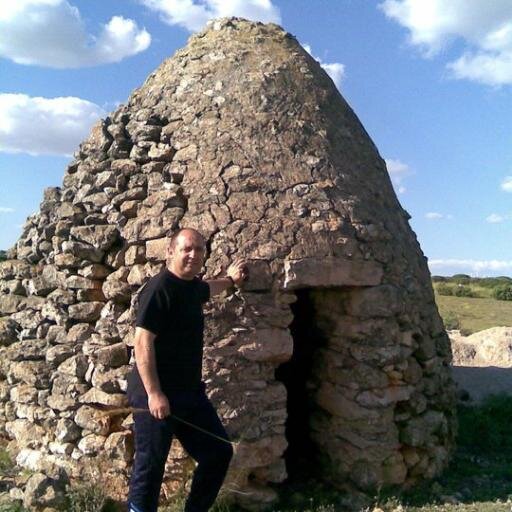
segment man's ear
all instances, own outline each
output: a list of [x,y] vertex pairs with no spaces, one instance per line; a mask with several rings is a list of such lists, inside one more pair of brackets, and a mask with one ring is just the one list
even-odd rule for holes
[[169,243],[166,248],[166,258],[168,259],[172,257],[173,252],[173,248]]

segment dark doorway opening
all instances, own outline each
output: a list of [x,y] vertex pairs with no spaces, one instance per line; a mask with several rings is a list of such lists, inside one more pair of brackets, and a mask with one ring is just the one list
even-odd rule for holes
[[294,343],[293,354],[290,360],[277,367],[275,375],[277,380],[283,383],[287,390],[287,408],[286,435],[289,445],[284,454],[288,476],[287,482],[291,483],[318,478],[318,471],[319,457],[318,450],[311,438],[311,415],[315,408],[312,392],[315,386],[314,364],[316,351],[325,344],[322,334],[316,325],[315,318],[315,311],[310,289],[303,289],[296,292],[297,300],[291,307],[294,318],[290,328]]

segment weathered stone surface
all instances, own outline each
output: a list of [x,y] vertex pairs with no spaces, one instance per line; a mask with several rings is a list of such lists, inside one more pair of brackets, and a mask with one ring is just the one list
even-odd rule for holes
[[33,266],[27,262],[21,260],[14,259],[12,260],[0,261],[0,280],[7,280],[16,278],[20,279],[25,278],[30,278],[33,274]]
[[71,357],[60,364],[57,369],[58,372],[67,375],[81,379],[84,377],[88,367],[88,363],[87,359],[84,355],[80,354]]
[[285,273],[285,278],[283,286],[286,289],[294,289],[308,287],[361,286],[376,286],[380,284],[383,276],[383,269],[381,265],[373,261],[356,261],[340,258],[307,258],[300,260],[287,260],[284,267]]
[[12,361],[35,360],[41,360],[45,359],[45,354],[48,344],[46,340],[38,339],[28,339],[10,346],[4,353],[7,358]]
[[122,366],[112,370],[96,369],[93,374],[91,380],[92,386],[105,392],[114,394],[126,392],[127,386],[127,375],[130,370],[128,366]]
[[80,427],[88,431],[104,436],[108,434],[110,427],[110,417],[103,412],[90,406],[83,406],[78,409],[74,418],[74,422]]
[[168,238],[164,236],[164,238],[153,240],[146,242],[146,258],[149,260],[164,261],[166,258],[166,251],[168,243]]
[[99,453],[102,449],[105,442],[105,437],[95,434],[89,434],[84,437],[79,441],[78,445],[78,449],[82,452],[87,455],[95,455]]
[[20,403],[31,403],[37,402],[38,395],[38,391],[35,387],[28,385],[24,385],[22,384],[17,386],[12,387],[10,391],[10,398],[13,402]]
[[92,246],[92,245],[80,242],[68,241],[62,243],[62,251],[77,259],[78,260],[71,259],[63,260],[59,262],[63,267],[68,265],[73,266],[75,261],[87,260],[93,262],[101,262],[104,255],[103,251]]
[[19,324],[12,319],[7,317],[3,318],[0,318],[0,346],[7,346],[17,341],[18,337],[18,332],[21,330]]
[[99,349],[95,352],[94,356],[97,362],[107,367],[116,368],[120,366],[128,364],[129,360],[128,355],[126,344],[123,342],[115,344]]
[[18,419],[14,421],[6,423],[5,427],[8,434],[14,438],[20,447],[25,448],[39,448],[44,442],[45,432],[43,428],[25,419]]
[[133,443],[133,437],[131,433],[125,431],[123,432],[116,432],[110,435],[105,441],[104,448],[107,457],[114,461],[121,461],[127,463],[131,461],[133,457],[134,448]]
[[84,242],[99,250],[103,251],[109,249],[117,239],[119,234],[115,226],[101,225],[97,225],[95,226],[80,226],[71,228],[71,236],[79,241]]
[[32,385],[39,389],[46,389],[48,386],[51,373],[51,366],[44,361],[23,361],[19,362],[13,362],[9,368],[9,379],[13,382],[23,382],[27,384]]
[[43,473],[36,473],[29,478],[26,484],[23,500],[23,504],[27,509],[44,508],[46,510],[63,506],[65,503],[64,484],[51,479]]
[[387,317],[402,312],[403,308],[403,302],[397,287],[390,285],[383,285],[356,291],[351,295],[351,299],[348,305],[348,310],[351,315],[363,317]]
[[69,307],[69,317],[75,320],[85,322],[94,322],[99,318],[104,305],[103,302],[99,302],[89,302],[78,304],[73,305]]
[[69,419],[65,418],[61,418],[56,425],[55,436],[58,441],[63,443],[67,443],[75,441],[80,438],[81,430],[75,422]]
[[7,315],[12,314],[17,312],[24,302],[25,300],[23,296],[15,295],[4,295],[0,295],[0,315]]
[[106,406],[119,407],[125,407],[127,404],[127,400],[126,395],[122,394],[110,394],[95,388],[92,388],[84,394],[79,399],[80,403],[89,404],[97,404]]
[[293,352],[293,339],[288,331],[277,329],[263,329],[258,331],[254,335],[254,341],[240,347],[239,352],[246,358],[252,361],[264,361],[278,363],[286,362],[291,356]]
[[430,436],[437,432],[447,428],[446,420],[443,414],[438,411],[427,411],[422,415],[411,420],[401,432],[400,439],[404,444],[415,447],[424,445],[429,440]]

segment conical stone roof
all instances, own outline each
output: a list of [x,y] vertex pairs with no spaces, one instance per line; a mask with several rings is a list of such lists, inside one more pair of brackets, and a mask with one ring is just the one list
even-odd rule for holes
[[[82,478],[88,462],[100,453],[108,460],[103,470],[125,483],[131,455],[129,419],[98,417],[97,406],[123,407],[132,330],[131,294],[163,265],[165,237],[179,226],[195,227],[209,239],[206,276],[218,276],[235,256],[249,260],[251,278],[242,292],[212,300],[207,306],[204,378],[233,439],[239,441],[230,479],[243,491],[237,499],[264,502],[275,499],[267,484],[286,479],[284,452],[286,447],[287,389],[275,376],[275,370],[292,356],[294,342],[289,328],[295,314],[290,305],[307,293],[312,321],[321,333],[304,399],[309,405],[308,431],[319,456],[321,477],[339,486],[354,486],[367,492],[385,485],[410,483],[436,475],[448,461],[454,434],[454,391],[448,368],[451,348],[436,308],[426,261],[393,190],[385,164],[365,130],[324,71],[290,34],[277,27],[234,18],[216,21],[165,62],[113,114],[96,125],[66,170],[61,188],[47,189],[39,213],[29,218],[10,260],[0,264],[0,337],[3,345],[0,426],[17,443],[19,463],[43,472],[49,463],[63,467],[71,477]],[[179,447],[174,446],[167,482],[182,482],[188,475]]]

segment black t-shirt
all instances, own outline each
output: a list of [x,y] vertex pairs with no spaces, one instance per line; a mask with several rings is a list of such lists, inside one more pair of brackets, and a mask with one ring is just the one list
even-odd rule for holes
[[[202,307],[205,302],[209,300],[210,292],[208,284],[198,278],[187,280],[177,277],[166,268],[157,275],[151,278],[141,292],[139,298],[136,322],[136,326],[149,330],[156,335],[154,342],[157,371],[161,387],[164,392],[175,390],[188,390],[197,389],[201,386],[202,376],[203,339],[204,321]],[[143,386],[136,368],[133,377],[135,388]]]

